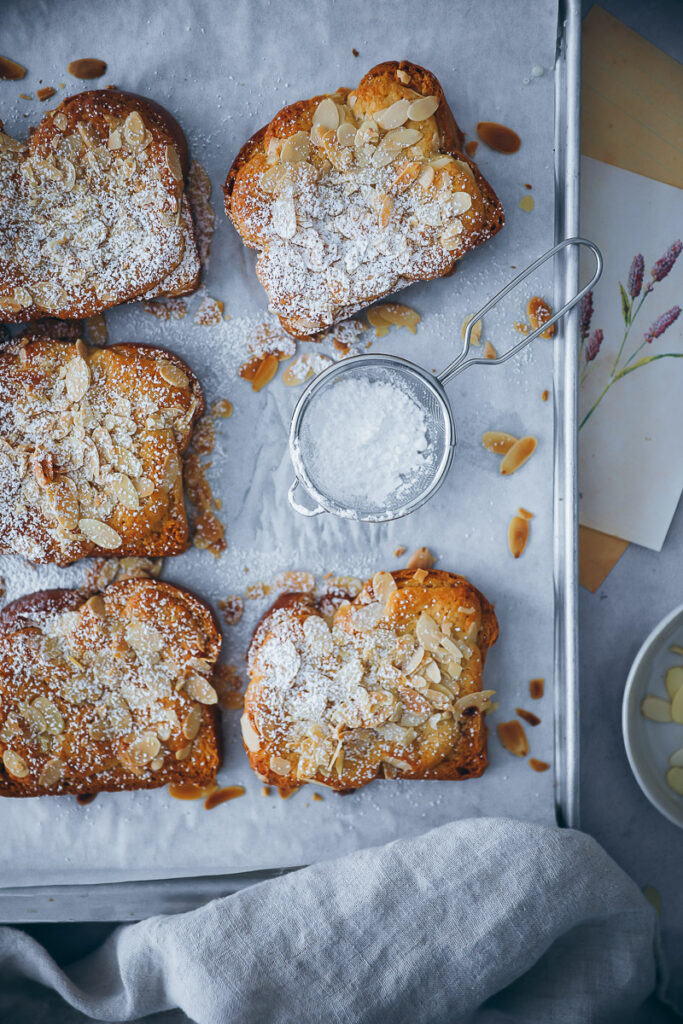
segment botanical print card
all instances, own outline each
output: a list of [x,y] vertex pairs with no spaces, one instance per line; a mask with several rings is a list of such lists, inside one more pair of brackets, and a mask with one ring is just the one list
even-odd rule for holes
[[683,489],[683,320],[680,305],[683,300],[683,262],[679,237],[683,223],[683,192],[676,188],[587,157],[582,157],[581,229],[601,248],[606,264],[597,288],[583,300],[580,319],[579,467],[580,524],[660,551]]

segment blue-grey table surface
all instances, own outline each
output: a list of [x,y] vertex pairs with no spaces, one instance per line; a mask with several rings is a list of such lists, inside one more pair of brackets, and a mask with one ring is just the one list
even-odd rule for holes
[[[683,833],[651,807],[629,771],[621,733],[621,699],[629,667],[642,641],[661,618],[683,599],[683,506],[681,502],[661,554],[631,545],[595,594],[580,590],[581,828],[590,833],[641,886],[653,885],[662,896],[661,925],[665,956],[678,993],[678,1002],[683,1005]],[[601,5],[656,45],[680,60],[683,43],[680,31],[681,0],[654,0],[646,5],[634,0],[603,0]],[[37,925],[27,929],[52,949],[62,963],[69,962],[96,946],[112,928],[112,924]],[[642,1020],[656,1024],[674,1020],[674,1015],[654,1001],[644,1009]],[[590,235],[590,225],[582,225],[582,232]],[[593,5],[584,1],[584,14]]]

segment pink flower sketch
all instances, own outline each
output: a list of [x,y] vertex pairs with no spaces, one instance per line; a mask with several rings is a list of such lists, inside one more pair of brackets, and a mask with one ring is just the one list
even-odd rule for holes
[[[662,257],[656,261],[650,272],[651,279],[643,289],[644,271],[645,265],[643,255],[639,253],[633,258],[628,275],[626,288],[620,283],[620,288],[624,333],[616,358],[609,372],[607,383],[579,425],[579,431],[594,412],[608,391],[616,382],[632,372],[656,360],[667,358],[683,358],[683,352],[668,352],[638,357],[644,348],[662,336],[681,314],[681,307],[676,305],[658,316],[644,335],[640,343],[622,364],[624,350],[633,324],[648,295],[653,292],[655,284],[662,281],[670,273],[683,249],[683,243],[678,239],[670,246]],[[592,293],[588,292],[579,305],[579,330],[580,354],[584,357],[581,373],[581,385],[583,385],[594,368],[604,337],[602,329],[598,328],[589,336],[594,310]]]

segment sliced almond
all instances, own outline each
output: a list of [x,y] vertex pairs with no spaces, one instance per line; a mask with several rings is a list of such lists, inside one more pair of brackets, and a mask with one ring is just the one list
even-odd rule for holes
[[318,105],[313,115],[313,126],[319,126],[327,130],[335,130],[339,124],[339,111],[337,105],[331,97],[325,97]]
[[683,768],[676,766],[669,769],[666,774],[666,781],[670,788],[683,797]]
[[112,550],[120,546],[122,540],[118,532],[100,520],[89,518],[84,518],[78,520],[78,527],[83,536],[85,537],[98,547],[108,550]]
[[216,690],[205,678],[195,672],[187,680],[184,687],[185,691],[189,697],[205,705],[212,705],[217,703],[218,697]]
[[437,97],[433,96],[427,96],[413,101],[408,108],[407,116],[409,120],[416,121],[424,121],[433,115],[436,111],[439,105],[439,101]]
[[537,446],[537,442],[535,438],[531,436],[519,438],[505,455],[501,463],[500,469],[501,475],[509,475],[515,472],[525,464],[534,452]]
[[416,626],[416,633],[419,643],[428,651],[437,651],[440,645],[442,635],[441,631],[432,617],[427,612],[423,611],[419,617]]
[[545,772],[550,768],[550,764],[535,758],[530,758],[529,763],[530,767],[535,771],[539,773]]
[[496,692],[492,690],[483,690],[463,695],[453,704],[453,712],[456,717],[470,707],[474,707],[483,712],[489,711],[491,704],[491,698]]
[[525,549],[529,535],[529,521],[519,516],[514,516],[511,521],[508,530],[508,542],[509,548],[515,559],[519,558]]
[[435,171],[432,165],[427,165],[422,171],[418,179],[417,180],[419,185],[424,189],[428,189],[433,184],[435,176]]
[[42,715],[45,722],[46,731],[52,735],[58,735],[64,731],[64,718],[56,705],[50,699],[42,695],[38,695],[33,702],[33,706],[37,708]]
[[272,755],[269,762],[270,768],[273,772],[281,776],[286,776],[291,772],[292,766],[289,761],[277,755]]
[[529,688],[531,699],[541,699],[544,695],[544,684],[545,682],[543,678],[536,678],[529,681]]
[[680,689],[683,688],[683,665],[672,666],[667,672],[665,679],[665,685],[670,698],[673,700]]
[[683,686],[677,690],[677,691],[671,703],[671,714],[673,721],[679,724],[683,724]]
[[176,760],[181,761],[187,760],[190,756],[192,751],[192,744],[191,742],[186,745],[180,749],[176,750],[175,755]]
[[529,724],[530,726],[535,727],[541,723],[541,719],[533,713],[523,708],[517,707],[515,710],[517,715]]
[[195,739],[200,729],[202,717],[202,711],[200,705],[195,705],[187,714],[184,719],[182,725],[182,732],[186,739],[191,740]]
[[374,119],[379,126],[386,131],[398,128],[403,125],[408,118],[408,114],[411,104],[410,100],[404,98],[397,101],[385,109],[375,113]]
[[284,143],[281,150],[280,157],[281,161],[285,163],[295,163],[306,161],[310,154],[310,138],[307,132],[300,131],[289,137]]
[[126,474],[120,473],[116,473],[111,475],[107,481],[106,489],[116,500],[120,504],[125,508],[135,511],[140,508],[140,503],[138,493],[132,481]]
[[421,547],[414,551],[406,563],[406,569],[418,569],[429,570],[434,566],[436,559],[428,547]]
[[508,751],[516,756],[525,757],[529,751],[528,741],[523,727],[519,721],[515,720],[504,722],[497,724],[497,732],[501,743]]
[[505,455],[511,449],[518,439],[514,436],[504,432],[498,431],[488,431],[483,434],[482,439],[483,446],[489,451],[499,454]]
[[63,766],[62,762],[59,758],[55,757],[50,759],[44,764],[38,777],[38,784],[43,787],[48,788],[54,785],[60,779]]
[[85,359],[81,355],[77,355],[68,362],[66,367],[65,382],[67,397],[71,402],[78,402],[84,397],[89,387],[91,378],[89,366]]
[[240,723],[242,735],[245,745],[250,752],[256,753],[261,749],[260,742],[260,737],[251,724],[246,713],[241,716]]
[[342,147],[353,147],[355,144],[356,129],[354,125],[346,121],[337,128],[337,140]]
[[378,220],[381,227],[385,228],[389,223],[394,206],[393,199],[388,195],[383,195],[380,200],[378,212]]
[[189,378],[182,368],[169,360],[163,359],[157,362],[160,375],[165,381],[173,386],[186,390],[189,386]]
[[522,507],[519,507],[517,513],[522,519],[530,520],[534,518],[534,514]]
[[156,732],[149,731],[142,734],[131,742],[127,752],[131,760],[136,764],[141,765],[146,764],[158,754],[160,750],[160,742]]
[[10,750],[5,750],[3,754],[3,764],[10,775],[16,778],[25,778],[29,773],[29,769],[27,764],[23,757],[15,752]]
[[499,356],[495,348],[490,341],[486,340],[484,346],[484,357],[488,359],[495,359]]
[[409,161],[399,168],[397,175],[389,187],[389,191],[396,194],[402,193],[417,179],[420,174],[422,165],[417,161]]
[[[547,322],[552,316],[552,310],[549,304],[544,300],[538,296],[533,296],[529,301],[527,307],[527,316],[532,329],[535,330],[543,324]],[[544,330],[540,336],[544,338],[550,338],[554,335],[555,329],[555,324]]]
[[317,373],[331,365],[334,360],[321,353],[303,353],[290,362],[283,374],[283,383],[287,386],[299,386]]
[[[448,251],[454,250],[458,246],[460,236],[463,230],[463,225],[459,220],[455,220],[444,229],[439,236],[439,242],[442,247]],[[473,342],[475,345],[479,342]]]
[[91,596],[86,603],[85,607],[94,615],[99,618],[104,618],[106,614],[105,602],[102,596],[98,594]]
[[[479,320],[473,325],[470,336],[470,341],[472,345],[478,346],[480,343],[482,328],[482,321]],[[474,318],[475,314],[469,314],[464,320],[461,327],[461,337],[464,340],[468,326]]]
[[151,761],[149,766],[152,771],[156,772],[160,771],[163,767],[164,763],[164,759],[163,754],[155,758]]
[[279,361],[277,357],[272,354],[268,354],[261,360],[251,381],[253,390],[259,392],[264,387],[273,379],[277,372]]
[[672,767],[678,767],[683,768],[683,746],[670,755],[669,762]]
[[648,719],[657,722],[672,722],[671,706],[671,702],[665,699],[652,695],[647,695],[641,702],[640,709],[643,716]]
[[144,141],[146,133],[145,125],[141,116],[137,111],[132,111],[127,117],[123,125],[123,133],[129,145],[134,148],[140,147]]
[[397,586],[395,581],[390,573],[384,571],[380,571],[375,574],[372,581],[373,591],[376,599],[381,602],[385,607],[392,595],[397,591]]

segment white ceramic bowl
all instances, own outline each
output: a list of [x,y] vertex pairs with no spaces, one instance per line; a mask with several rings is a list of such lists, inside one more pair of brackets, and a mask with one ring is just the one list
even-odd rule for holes
[[676,664],[683,664],[683,656],[669,651],[670,646],[676,644],[683,647],[683,604],[675,609],[654,628],[641,647],[632,665],[625,688],[622,711],[622,725],[625,747],[632,771],[639,785],[652,804],[674,824],[683,827],[683,798],[668,786],[665,776],[670,766],[669,756],[683,745],[683,725],[675,723],[658,723],[645,718],[640,711],[641,702],[648,693],[668,699],[664,681],[667,669]]

